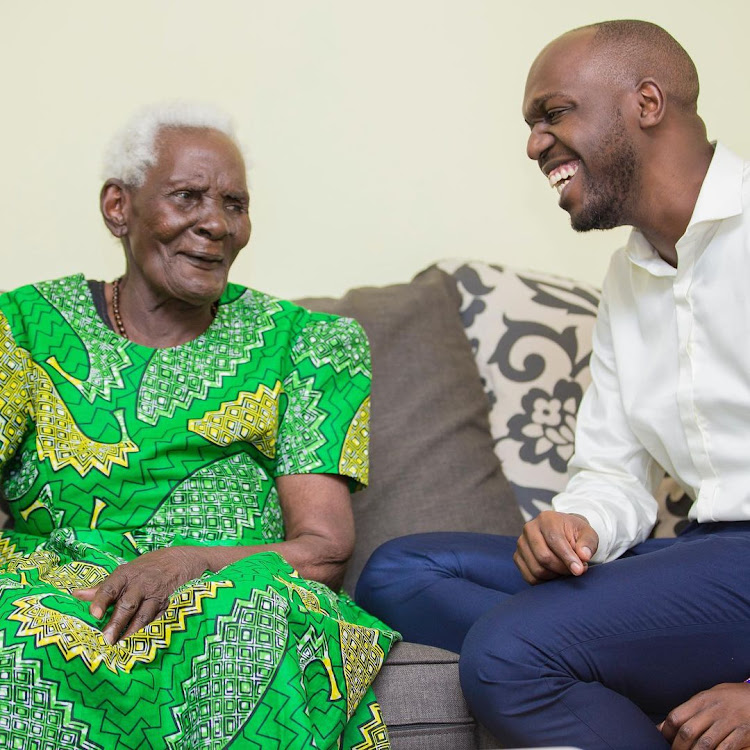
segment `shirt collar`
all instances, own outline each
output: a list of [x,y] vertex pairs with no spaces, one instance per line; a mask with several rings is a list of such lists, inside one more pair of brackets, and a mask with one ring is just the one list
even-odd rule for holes
[[[744,163],[742,159],[717,141],[712,159],[700,190],[690,221],[683,237],[688,236],[697,224],[722,220],[742,214],[742,208]],[[662,259],[640,231],[633,227],[625,248],[626,253],[631,262],[656,276],[668,276],[676,274],[676,270]]]
[[701,222],[722,220],[742,213],[742,200],[744,164],[743,160],[721,144],[717,142],[712,160],[701,188],[686,234],[693,225]]

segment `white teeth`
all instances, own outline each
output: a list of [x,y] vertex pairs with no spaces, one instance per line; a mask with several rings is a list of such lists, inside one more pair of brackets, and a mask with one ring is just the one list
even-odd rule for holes
[[574,176],[578,169],[578,163],[568,163],[563,165],[562,165],[549,174],[548,179],[551,187],[558,187],[558,192],[562,187],[561,183],[565,182]]

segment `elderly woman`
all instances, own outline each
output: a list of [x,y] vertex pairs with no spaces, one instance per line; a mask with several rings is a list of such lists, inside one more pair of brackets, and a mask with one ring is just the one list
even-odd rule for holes
[[81,275],[26,286],[0,296],[0,455],[2,484],[16,527],[0,534],[0,747],[106,748],[307,747],[384,748],[388,738],[370,687],[396,635],[336,591],[352,548],[354,531],[348,490],[367,481],[369,357],[365,336],[354,321],[311,312],[227,281],[229,268],[250,237],[245,166],[229,125],[221,115],[195,106],[155,107],[137,117],[113,143],[101,196],[103,221],[125,249],[126,272],[111,283],[88,281]]

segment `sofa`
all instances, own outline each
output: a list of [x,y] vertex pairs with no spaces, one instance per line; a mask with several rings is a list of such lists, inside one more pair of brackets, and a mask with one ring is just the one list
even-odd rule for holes
[[[373,550],[386,540],[409,533],[453,530],[518,535],[524,522],[549,506],[550,498],[566,484],[566,463],[572,453],[576,411],[589,378],[588,368],[593,324],[600,292],[587,284],[542,273],[464,260],[444,260],[422,271],[410,283],[352,289],[339,298],[308,298],[297,301],[307,307],[359,319],[368,334],[372,352],[373,375],[369,487],[353,495],[357,540],[344,585],[353,595],[359,574]],[[498,747],[498,742],[473,719],[462,697],[458,676],[458,654],[402,641],[395,645],[373,685],[389,730],[392,750],[457,750]],[[657,493],[660,511],[655,536],[671,536],[684,524],[690,503],[674,481],[666,476]],[[7,515],[0,506],[0,528],[7,522]]]
[[[387,539],[410,533],[452,530],[518,535],[524,522],[549,506],[552,496],[566,485],[566,464],[572,453],[577,408],[588,382],[592,331],[599,297],[597,288],[574,280],[475,261],[444,260],[419,273],[410,283],[352,289],[339,298],[309,298],[297,301],[310,308],[352,317],[361,322],[370,340],[373,364],[372,415],[370,429],[370,486],[353,497],[357,539],[344,587],[353,594],[361,570],[372,551]],[[460,693],[457,653],[401,641],[396,644],[373,685],[389,729],[392,750],[457,750],[498,747],[499,743],[473,719]],[[660,510],[655,536],[671,536],[685,522],[689,501],[667,476],[657,492]]]

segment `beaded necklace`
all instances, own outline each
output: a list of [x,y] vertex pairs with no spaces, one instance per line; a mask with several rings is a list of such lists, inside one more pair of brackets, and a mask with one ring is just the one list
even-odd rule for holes
[[[123,277],[117,277],[112,284],[112,306],[115,323],[118,333],[125,339],[130,340],[125,328],[120,311],[120,283]],[[213,319],[218,311],[218,302],[214,301],[211,306],[211,313]]]

